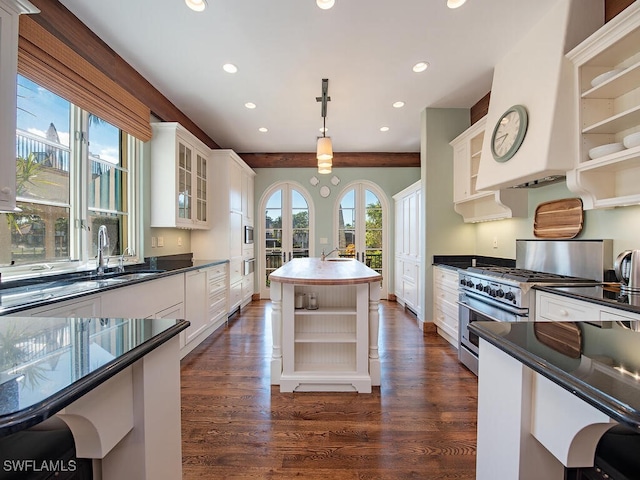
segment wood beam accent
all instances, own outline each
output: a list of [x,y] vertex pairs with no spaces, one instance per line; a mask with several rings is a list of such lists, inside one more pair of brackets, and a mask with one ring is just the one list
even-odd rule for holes
[[489,92],[475,104],[471,107],[470,112],[470,124],[472,125],[482,118],[487,115],[488,111],[491,92]]
[[634,2],[636,0],[605,0],[605,22],[609,22],[613,18],[620,13]]
[[[374,152],[370,153],[334,153],[333,168],[360,167],[366,167],[370,168],[377,167],[420,167],[420,153],[416,152],[398,153],[385,153]],[[315,152],[295,152],[293,153],[240,153],[238,154],[251,168],[314,168],[318,166]]]
[[211,148],[220,148],[217,144],[141,75],[57,0],[32,0],[33,4],[42,11],[38,14],[29,16],[31,18],[119,85],[132,94],[148,107],[155,116],[164,121],[173,121],[178,122]]

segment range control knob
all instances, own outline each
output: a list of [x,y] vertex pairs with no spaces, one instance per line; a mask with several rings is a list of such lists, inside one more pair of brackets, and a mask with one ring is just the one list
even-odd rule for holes
[[500,298],[503,298],[505,296],[505,292],[500,288],[496,291],[496,296]]
[[513,301],[515,298],[514,292],[510,291],[506,293],[504,298],[509,301]]
[[497,293],[497,291],[495,289],[491,288],[489,292],[489,295],[492,297],[496,297]]
[[489,285],[485,285],[483,289],[483,290],[485,293],[489,293],[490,291],[490,287]]
[[475,285],[472,280],[467,280],[466,282],[466,286],[473,288]]
[[483,289],[483,288],[482,284],[478,283],[475,287],[477,290],[482,291]]
[[463,279],[460,279],[459,284],[460,282],[460,285],[464,286],[466,285],[466,281],[463,277]]

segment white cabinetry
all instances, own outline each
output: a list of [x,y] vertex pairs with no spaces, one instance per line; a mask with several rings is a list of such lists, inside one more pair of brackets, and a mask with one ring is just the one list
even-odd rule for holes
[[[29,311],[29,316],[48,317],[88,318],[98,317],[101,316],[101,300],[100,295],[92,295],[81,299],[72,300],[36,309]],[[17,315],[23,315],[23,312]]]
[[178,123],[168,122],[166,123],[152,123],[153,137],[151,141],[151,227],[175,227],[193,229],[209,229],[209,196],[208,165],[210,154],[210,149]]
[[[623,142],[624,137],[640,131],[640,2],[634,2],[628,8],[597,31],[567,55],[575,67],[580,97],[578,104],[579,132],[575,133],[579,141],[579,162],[576,168],[567,174],[568,188],[581,195],[585,209],[603,208],[640,203],[640,145],[593,159],[588,156],[589,149],[606,144]],[[619,72],[593,87],[592,82],[597,76],[619,68]]]
[[40,11],[26,0],[0,0],[0,103],[1,107],[0,112],[0,211],[13,211],[16,206],[16,139],[16,104],[17,96],[16,87],[19,14],[38,13]]
[[565,296],[546,292],[536,291],[536,304],[535,321],[623,321],[640,320],[640,315],[635,313],[586,301],[568,298]]
[[433,308],[433,321],[437,328],[438,333],[456,348],[458,348],[458,327],[459,323],[458,314],[458,272],[444,267],[434,266],[433,270],[434,282],[433,299],[434,303]]
[[454,210],[463,216],[465,222],[476,222],[516,217],[527,217],[528,195],[525,190],[517,189],[510,189],[495,191],[477,191],[476,184],[484,138],[486,122],[485,116],[453,140],[450,144],[453,148],[453,175],[454,179],[453,190]]
[[250,301],[254,291],[248,292],[249,288],[253,289],[253,273],[244,275],[243,262],[253,258],[253,245],[244,244],[244,227],[253,227],[253,193],[255,172],[243,162],[239,156],[231,150],[218,149],[211,152],[209,179],[212,178],[211,201],[215,208],[211,208],[211,230],[192,232],[191,244],[195,259],[229,258],[229,272],[228,313],[232,312]]
[[185,331],[185,347],[181,352],[182,357],[199,344],[227,319],[227,290],[228,280],[226,263],[215,266],[186,272],[184,277],[185,297],[185,317],[191,324]]
[[395,293],[398,302],[415,312],[421,321],[423,317],[422,304],[422,280],[421,282],[422,262],[420,243],[423,233],[421,227],[421,209],[422,183],[418,181],[400,192],[394,195],[396,216],[395,221],[395,269],[394,273]]

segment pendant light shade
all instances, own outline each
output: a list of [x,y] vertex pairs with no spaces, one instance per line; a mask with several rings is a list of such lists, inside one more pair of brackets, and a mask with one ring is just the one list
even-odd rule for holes
[[207,4],[206,0],[185,0],[186,5],[191,9],[198,12],[204,11],[207,5]]
[[318,173],[321,174],[327,174],[331,173],[332,169],[332,165],[329,160],[327,164],[319,160],[318,165]]
[[330,137],[323,137],[318,137],[317,146],[317,159],[319,164],[323,161],[331,161],[333,157],[332,143]]

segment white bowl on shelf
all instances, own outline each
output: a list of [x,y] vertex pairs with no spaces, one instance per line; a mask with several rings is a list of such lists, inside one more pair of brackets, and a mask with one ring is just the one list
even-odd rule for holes
[[607,144],[593,148],[588,151],[588,155],[590,159],[594,159],[615,153],[624,150],[625,146],[621,143],[610,143],[612,144]]
[[636,133],[631,134],[624,137],[623,141],[623,145],[627,148],[633,148],[639,146],[640,146],[640,132],[636,132]]
[[597,76],[591,81],[591,85],[592,87],[596,87],[611,78],[615,76],[624,70],[626,69],[624,68],[618,68],[611,70]]

